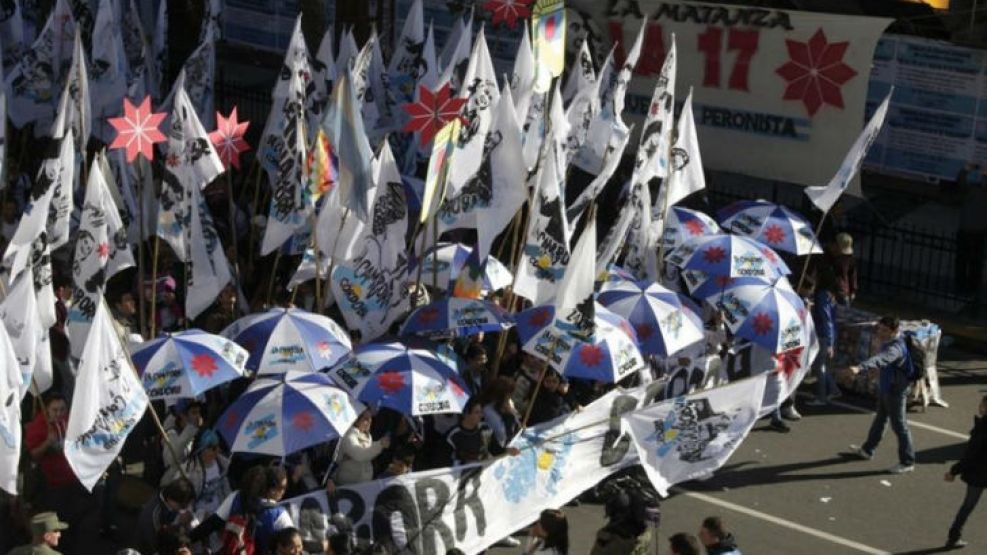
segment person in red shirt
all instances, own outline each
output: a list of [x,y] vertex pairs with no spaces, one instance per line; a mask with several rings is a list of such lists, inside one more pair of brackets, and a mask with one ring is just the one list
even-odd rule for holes
[[56,392],[49,392],[44,399],[45,415],[39,412],[27,426],[25,432],[25,443],[32,459],[39,467],[44,477],[45,484],[40,498],[38,510],[57,511],[71,526],[65,531],[60,545],[63,552],[69,554],[75,552],[80,547],[76,545],[76,535],[84,518],[96,508],[95,498],[78,481],[63,452],[69,409],[68,404],[64,396]]

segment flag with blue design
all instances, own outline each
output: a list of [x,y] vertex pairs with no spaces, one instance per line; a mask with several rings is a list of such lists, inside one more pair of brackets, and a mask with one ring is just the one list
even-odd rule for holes
[[79,363],[72,403],[65,435],[64,455],[69,465],[85,488],[91,491],[120,452],[128,436],[143,416],[148,404],[148,399],[121,340],[115,331],[106,302],[100,298]]
[[5,327],[0,325],[0,488],[13,496],[18,496],[18,470],[21,453],[22,434],[20,405],[21,371],[14,349]]
[[691,480],[707,478],[724,465],[746,437],[756,422],[769,373],[724,386],[670,399],[644,409],[625,414],[622,418],[623,428],[629,433],[644,469],[659,495],[666,496],[673,485]]
[[37,395],[49,388],[53,381],[51,353],[48,328],[42,325],[37,303],[37,296],[34,289],[34,271],[29,267],[17,279],[9,290],[8,295],[0,304],[0,317],[9,336],[12,346],[11,354],[15,355],[20,368],[19,399],[23,398],[29,390]]
[[364,127],[364,122],[354,84],[348,73],[343,73],[336,84],[330,108],[323,123],[330,142],[335,147],[338,163],[338,177],[337,186],[340,205],[353,211],[353,216],[365,223],[369,217],[369,209],[367,201],[367,191],[373,187],[371,169],[373,154]]
[[516,293],[532,301],[534,305],[544,304],[553,298],[570,259],[569,239],[570,230],[561,193],[564,180],[557,165],[554,147],[550,144],[544,149],[537,184],[529,214],[529,224],[515,286]]

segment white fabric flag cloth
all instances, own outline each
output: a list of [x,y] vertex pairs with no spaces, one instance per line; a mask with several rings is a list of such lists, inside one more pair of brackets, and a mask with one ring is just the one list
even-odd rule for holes
[[636,214],[635,210],[629,198],[624,204],[619,213],[619,217],[608,232],[602,243],[598,247],[596,265],[596,272],[598,281],[607,272],[609,265],[615,262],[617,257],[625,242]]
[[579,91],[583,89],[594,85],[597,79],[592,55],[590,51],[586,40],[581,40],[579,51],[570,66],[567,79],[562,94],[564,102],[568,105]]
[[46,390],[51,386],[53,377],[48,328],[42,326],[37,306],[37,300],[34,288],[34,273],[30,267],[17,278],[4,300],[0,304],[0,315],[9,338],[20,369],[19,400],[31,389],[33,380],[39,393]]
[[34,264],[33,258],[35,243],[41,238],[47,246],[46,224],[53,198],[58,186],[54,180],[47,181],[47,186],[42,182],[49,174],[46,170],[51,159],[43,161],[37,180],[13,236],[8,244],[4,253],[2,266],[6,276],[6,283],[9,288],[16,277],[27,268]]
[[[672,148],[669,176],[659,195],[658,208],[666,210],[688,196],[705,188],[705,180],[698,140],[693,114],[692,93],[691,89],[682,108],[677,127],[677,139]],[[663,235],[663,230],[659,227],[657,234],[658,238]]]
[[154,99],[161,100],[164,84],[164,77],[168,63],[168,2],[160,2],[157,14],[155,18],[155,26],[151,40],[153,60],[151,66],[152,70],[149,81]]
[[184,89],[196,111],[200,116],[201,123],[211,129],[215,127],[214,94],[215,52],[215,41],[211,26],[205,26],[206,31],[200,44],[189,56],[181,69],[167,98],[162,101],[159,111],[172,113],[178,89]]
[[[850,149],[837,172],[827,185],[807,187],[805,193],[816,207],[825,213],[829,211],[857,174],[871,145],[876,139],[880,132],[887,114],[891,97],[894,91],[893,87],[877,109]],[[859,191],[850,191],[858,196],[862,196]]]
[[447,193],[436,215],[440,234],[447,230],[463,228],[476,228],[478,237],[479,258],[484,260],[493,242],[515,215],[527,198],[526,189],[523,185],[526,175],[525,167],[518,163],[521,157],[521,136],[510,89],[505,85],[494,114],[494,124],[486,138],[482,160],[478,170],[456,194]]
[[14,348],[4,326],[0,326],[0,488],[13,496],[19,495],[17,488],[18,469],[21,452],[22,433],[20,403],[20,370],[17,358],[14,354]]
[[543,149],[544,154],[541,161],[537,187],[529,213],[529,223],[515,286],[516,293],[532,301],[534,305],[544,304],[553,298],[570,258],[569,244],[570,232],[561,195],[563,180],[559,175],[554,146]]
[[185,307],[188,319],[194,319],[212,304],[222,290],[232,279],[230,266],[207,205],[199,189],[194,187],[191,192],[190,253],[189,279]]
[[480,168],[483,156],[484,142],[494,120],[494,109],[500,97],[495,70],[488,50],[484,31],[481,29],[474,46],[458,97],[467,99],[462,110],[462,120],[448,172],[446,195],[455,195]]
[[359,50],[352,32],[352,28],[346,28],[340,37],[338,50],[335,65],[335,71],[337,76],[344,74],[349,72],[351,60],[356,56]]
[[369,208],[367,202],[369,191],[373,186],[373,176],[372,169],[373,153],[365,129],[355,84],[350,78],[348,73],[342,73],[339,77],[334,89],[332,101],[324,124],[330,143],[335,146],[338,163],[338,173],[337,186],[340,205],[352,211],[351,217],[355,217],[364,222],[369,219]]
[[106,281],[121,269],[135,265],[126,238],[126,233],[98,163],[95,159],[90,169],[79,229],[76,238],[73,265],[73,290],[71,307],[66,320],[72,355],[77,358],[81,356],[96,309],[103,295]]
[[401,33],[391,57],[387,72],[390,78],[389,85],[398,96],[397,100],[402,103],[409,102],[413,100],[417,83],[420,76],[422,51],[425,39],[425,32],[422,0],[414,0],[408,11]]
[[3,47],[2,64],[3,68],[8,68],[15,65],[22,58],[24,47],[24,25],[20,0],[12,0],[5,8],[5,14],[0,14],[0,43]]
[[[76,181],[76,133],[68,132],[64,134],[60,131],[52,134],[62,140],[53,140],[49,143],[54,152],[49,152],[40,169],[37,181],[40,187],[54,187],[55,191],[52,199],[47,222],[48,241],[52,249],[57,249],[69,242],[70,226],[73,209],[73,193]],[[68,101],[70,84],[67,84],[59,112],[59,119],[75,112],[74,104]],[[78,121],[75,117],[64,121]],[[55,127],[61,127],[56,123]]]
[[516,55],[510,82],[510,90],[515,102],[515,111],[519,118],[525,119],[531,102],[535,77],[535,62],[529,34],[528,26],[524,25],[523,35]]
[[672,136],[672,127],[674,123],[674,95],[677,73],[677,53],[674,33],[672,33],[672,43],[659,74],[641,134],[633,179],[635,183],[647,183],[653,178],[658,177],[662,178],[666,177],[668,169]]
[[148,399],[127,352],[113,326],[105,301],[99,303],[79,364],[71,409],[66,430],[64,454],[69,464],[82,484],[91,492],[107,468],[119,454],[127,437],[142,417],[148,405]]
[[128,62],[123,45],[122,27],[131,25],[123,25],[116,19],[113,0],[100,0],[93,34],[91,83],[92,97],[92,109],[99,123],[96,132],[96,137],[106,143],[110,143],[114,135],[112,126],[106,124],[106,118],[119,115],[121,108],[121,98],[127,95],[127,86]]
[[443,50],[440,55],[440,61],[444,69],[439,80],[440,83],[449,82],[454,93],[460,90],[473,46],[473,9],[466,19],[455,17],[455,23],[453,29],[448,36]]
[[32,47],[25,52],[19,62],[7,76],[6,85],[10,93],[9,118],[15,127],[20,128],[31,122],[36,122],[35,130],[36,136],[45,133],[53,120],[59,89],[64,82],[72,60],[73,39],[75,32],[76,23],[67,0],[58,0]]
[[595,332],[595,318],[594,289],[596,278],[596,218],[594,213],[590,218],[574,248],[554,302],[555,306],[556,324],[562,331],[584,340],[589,340]]
[[649,186],[639,183],[631,186],[629,199],[630,207],[634,212],[627,240],[628,247],[624,260],[624,267],[639,279],[658,280],[657,259],[657,237],[653,234],[651,197]]
[[669,488],[678,483],[708,477],[726,462],[750,431],[756,422],[767,379],[766,374],[721,387],[699,392],[665,401],[646,409],[626,414],[622,418],[623,427],[631,437],[643,467],[653,485],[660,495],[667,496]]
[[261,154],[261,163],[267,171],[272,182],[276,180],[277,166],[277,141],[281,134],[284,127],[285,115],[283,110],[284,102],[292,92],[292,76],[297,72],[299,77],[302,81],[302,90],[305,90],[312,75],[309,53],[301,29],[301,14],[295,22],[281,70],[271,94],[272,103],[265,126],[262,132],[258,150]]
[[122,49],[126,67],[127,96],[136,99],[141,99],[150,94],[153,88],[151,81],[154,70],[153,65],[151,47],[142,22],[140,14],[136,6],[136,0],[129,0],[121,31]]

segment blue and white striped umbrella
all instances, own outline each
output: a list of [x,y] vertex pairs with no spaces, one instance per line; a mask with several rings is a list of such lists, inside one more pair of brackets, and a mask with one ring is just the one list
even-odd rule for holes
[[461,412],[471,394],[458,372],[459,362],[452,352],[439,354],[441,347],[421,341],[394,341],[385,343],[371,343],[358,347],[349,359],[329,371],[329,375],[338,384],[364,403],[377,407],[387,407],[404,414],[413,416]]
[[216,424],[216,428],[230,446],[232,452],[245,452],[283,457],[316,444],[328,442],[345,434],[365,407],[353,399],[324,374],[292,371],[281,376],[261,378],[257,380],[227,408]]
[[572,337],[555,325],[555,308],[551,305],[539,306],[520,313],[515,317],[523,350],[547,362],[564,376],[602,381],[610,383],[618,381],[647,366],[638,347],[638,341],[634,330],[628,321],[596,303],[595,308],[595,332],[590,342]]
[[769,247],[749,238],[735,235],[717,234],[689,239],[666,255],[667,261],[683,270],[697,270],[709,276],[748,277],[762,277],[775,278],[792,273],[784,261]]
[[702,236],[721,233],[720,226],[709,216],[702,212],[672,205],[669,209],[662,239],[666,249],[673,249],[689,239]]
[[707,300],[723,312],[725,325],[737,336],[746,339],[774,353],[779,353],[807,346],[803,322],[807,312],[804,302],[792,289],[786,277],[767,283],[760,279],[738,278],[721,292],[708,296]]
[[799,256],[823,252],[809,222],[801,215],[784,206],[761,200],[735,203],[721,211],[721,226],[728,231],[757,240],[776,250],[792,253]]
[[[422,269],[422,281],[427,285],[432,284],[433,272],[437,271],[438,284],[440,289],[444,290],[451,289],[456,279],[465,266],[473,248],[457,243],[440,243],[438,247],[427,254],[424,260],[424,265]],[[488,255],[483,267],[483,276],[482,289],[484,293],[505,288],[513,282],[513,274],[494,256]]]
[[482,332],[501,332],[513,326],[513,320],[510,314],[494,302],[476,299],[458,298],[453,297],[440,300],[419,308],[410,314],[401,329],[401,335],[419,335],[433,338],[442,337],[475,335]]
[[132,353],[132,360],[141,377],[143,385],[150,399],[169,399],[194,398],[212,388],[242,376],[248,356],[247,351],[232,341],[221,336],[207,333],[198,329],[192,329],[177,333],[165,335],[140,344]]
[[248,350],[250,354],[246,367],[261,375],[280,374],[291,371],[317,371],[333,366],[351,351],[351,342],[345,329],[328,317],[298,309],[273,308],[259,315],[250,315],[233,323],[221,333],[225,336],[234,340]]
[[598,296],[598,301],[614,313],[627,319],[634,328],[643,354],[656,355],[664,358],[704,339],[704,330],[699,308],[687,298],[650,281],[618,281],[605,283]]

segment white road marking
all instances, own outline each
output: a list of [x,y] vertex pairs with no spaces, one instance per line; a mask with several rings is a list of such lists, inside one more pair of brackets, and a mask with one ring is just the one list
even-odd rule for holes
[[[918,421],[909,418],[908,421],[909,426],[920,428],[935,432],[965,441],[969,440],[969,435]],[[860,407],[855,405],[834,400],[829,400],[832,405],[862,413],[874,413],[874,410]],[[812,397],[812,395],[801,391],[798,396],[807,397]]]
[[680,487],[674,487],[673,490],[688,497],[712,504],[790,529],[864,553],[872,555],[891,555],[891,552],[879,549],[839,536],[765,513],[707,495],[690,491]]

